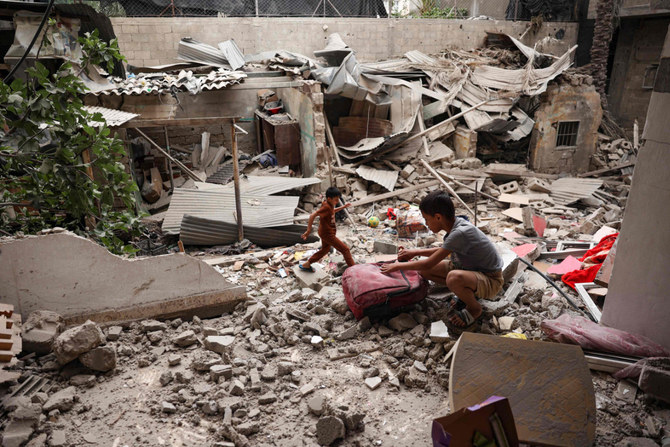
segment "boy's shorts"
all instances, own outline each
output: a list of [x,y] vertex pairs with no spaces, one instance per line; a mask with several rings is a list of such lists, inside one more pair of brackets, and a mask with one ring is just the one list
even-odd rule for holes
[[[477,278],[477,288],[474,295],[478,298],[489,299],[494,298],[502,289],[504,281],[502,271],[488,272],[471,271]],[[451,260],[445,260],[447,268],[447,272],[454,270],[460,270],[456,268]]]

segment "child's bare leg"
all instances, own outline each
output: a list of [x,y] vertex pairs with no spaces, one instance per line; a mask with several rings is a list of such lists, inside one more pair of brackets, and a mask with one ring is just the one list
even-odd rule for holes
[[436,265],[429,269],[423,270],[419,270],[420,275],[424,278],[443,285],[447,284],[447,276],[450,270],[447,262],[442,261]]
[[[462,270],[452,270],[447,274],[446,283],[450,290],[456,294],[461,301],[465,304],[467,309],[473,318],[477,319],[481,315],[483,310],[481,305],[475,297],[475,293],[477,286],[477,277],[473,272]],[[453,315],[450,319],[451,323],[460,328],[466,325],[457,315]]]

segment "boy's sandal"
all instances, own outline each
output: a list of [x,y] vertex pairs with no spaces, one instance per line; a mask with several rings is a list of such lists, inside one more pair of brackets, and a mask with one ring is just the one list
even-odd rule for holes
[[301,264],[298,265],[298,266],[300,270],[312,273],[316,272],[312,266],[306,267],[305,267]]
[[466,307],[465,303],[456,296],[454,295],[453,295],[448,298],[447,297],[447,302],[446,306],[448,315],[452,315],[454,311],[461,310],[465,308]]
[[446,322],[448,329],[454,332],[459,333],[464,332],[471,331],[476,324],[481,320],[483,316],[483,312],[478,318],[474,318],[469,311],[465,308],[466,309],[456,310],[452,313],[456,316],[466,325],[462,326],[458,326],[449,321]]

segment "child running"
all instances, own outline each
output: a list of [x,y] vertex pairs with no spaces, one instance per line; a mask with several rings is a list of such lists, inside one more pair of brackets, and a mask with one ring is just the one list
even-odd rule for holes
[[[383,273],[399,270],[416,270],[425,278],[447,286],[465,305],[465,309],[457,310],[455,305],[449,319],[450,325],[461,330],[468,330],[480,319],[483,309],[477,298],[493,298],[502,289],[503,281],[502,268],[503,262],[492,242],[477,228],[461,217],[455,217],[454,205],[447,193],[437,190],[428,194],[421,202],[419,207],[429,229],[434,233],[444,230],[446,234],[442,247],[438,248],[407,250],[400,248],[397,261],[409,261],[382,265]],[[410,261],[416,256],[425,256],[424,260]],[[451,254],[451,260],[444,259]]]
[[303,264],[299,264],[299,268],[305,271],[314,272],[312,264],[319,261],[329,252],[332,246],[343,255],[348,267],[355,264],[349,249],[343,242],[336,237],[336,229],[335,214],[341,210],[349,207],[352,204],[347,204],[336,208],[342,193],[335,187],[329,187],[326,192],[326,199],[318,210],[311,214],[308,223],[307,231],[301,236],[305,241],[310,234],[315,217],[320,216],[318,234],[321,239],[322,247]]

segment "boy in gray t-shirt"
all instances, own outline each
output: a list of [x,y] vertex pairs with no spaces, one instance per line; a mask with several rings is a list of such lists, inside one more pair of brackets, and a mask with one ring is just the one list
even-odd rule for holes
[[[465,309],[452,311],[449,321],[451,326],[461,330],[471,328],[482,315],[482,307],[476,298],[493,298],[502,289],[503,281],[502,270],[503,262],[492,242],[477,228],[464,219],[455,217],[454,205],[447,193],[437,190],[428,194],[420,203],[420,209],[428,227],[434,234],[442,230],[447,232],[441,248],[406,250],[401,247],[398,256],[398,262],[383,265],[381,269],[384,273],[400,270],[417,270],[425,278],[441,284],[446,284],[466,306]],[[423,260],[410,261],[416,256],[424,256]],[[446,259],[451,253],[451,261]]]

